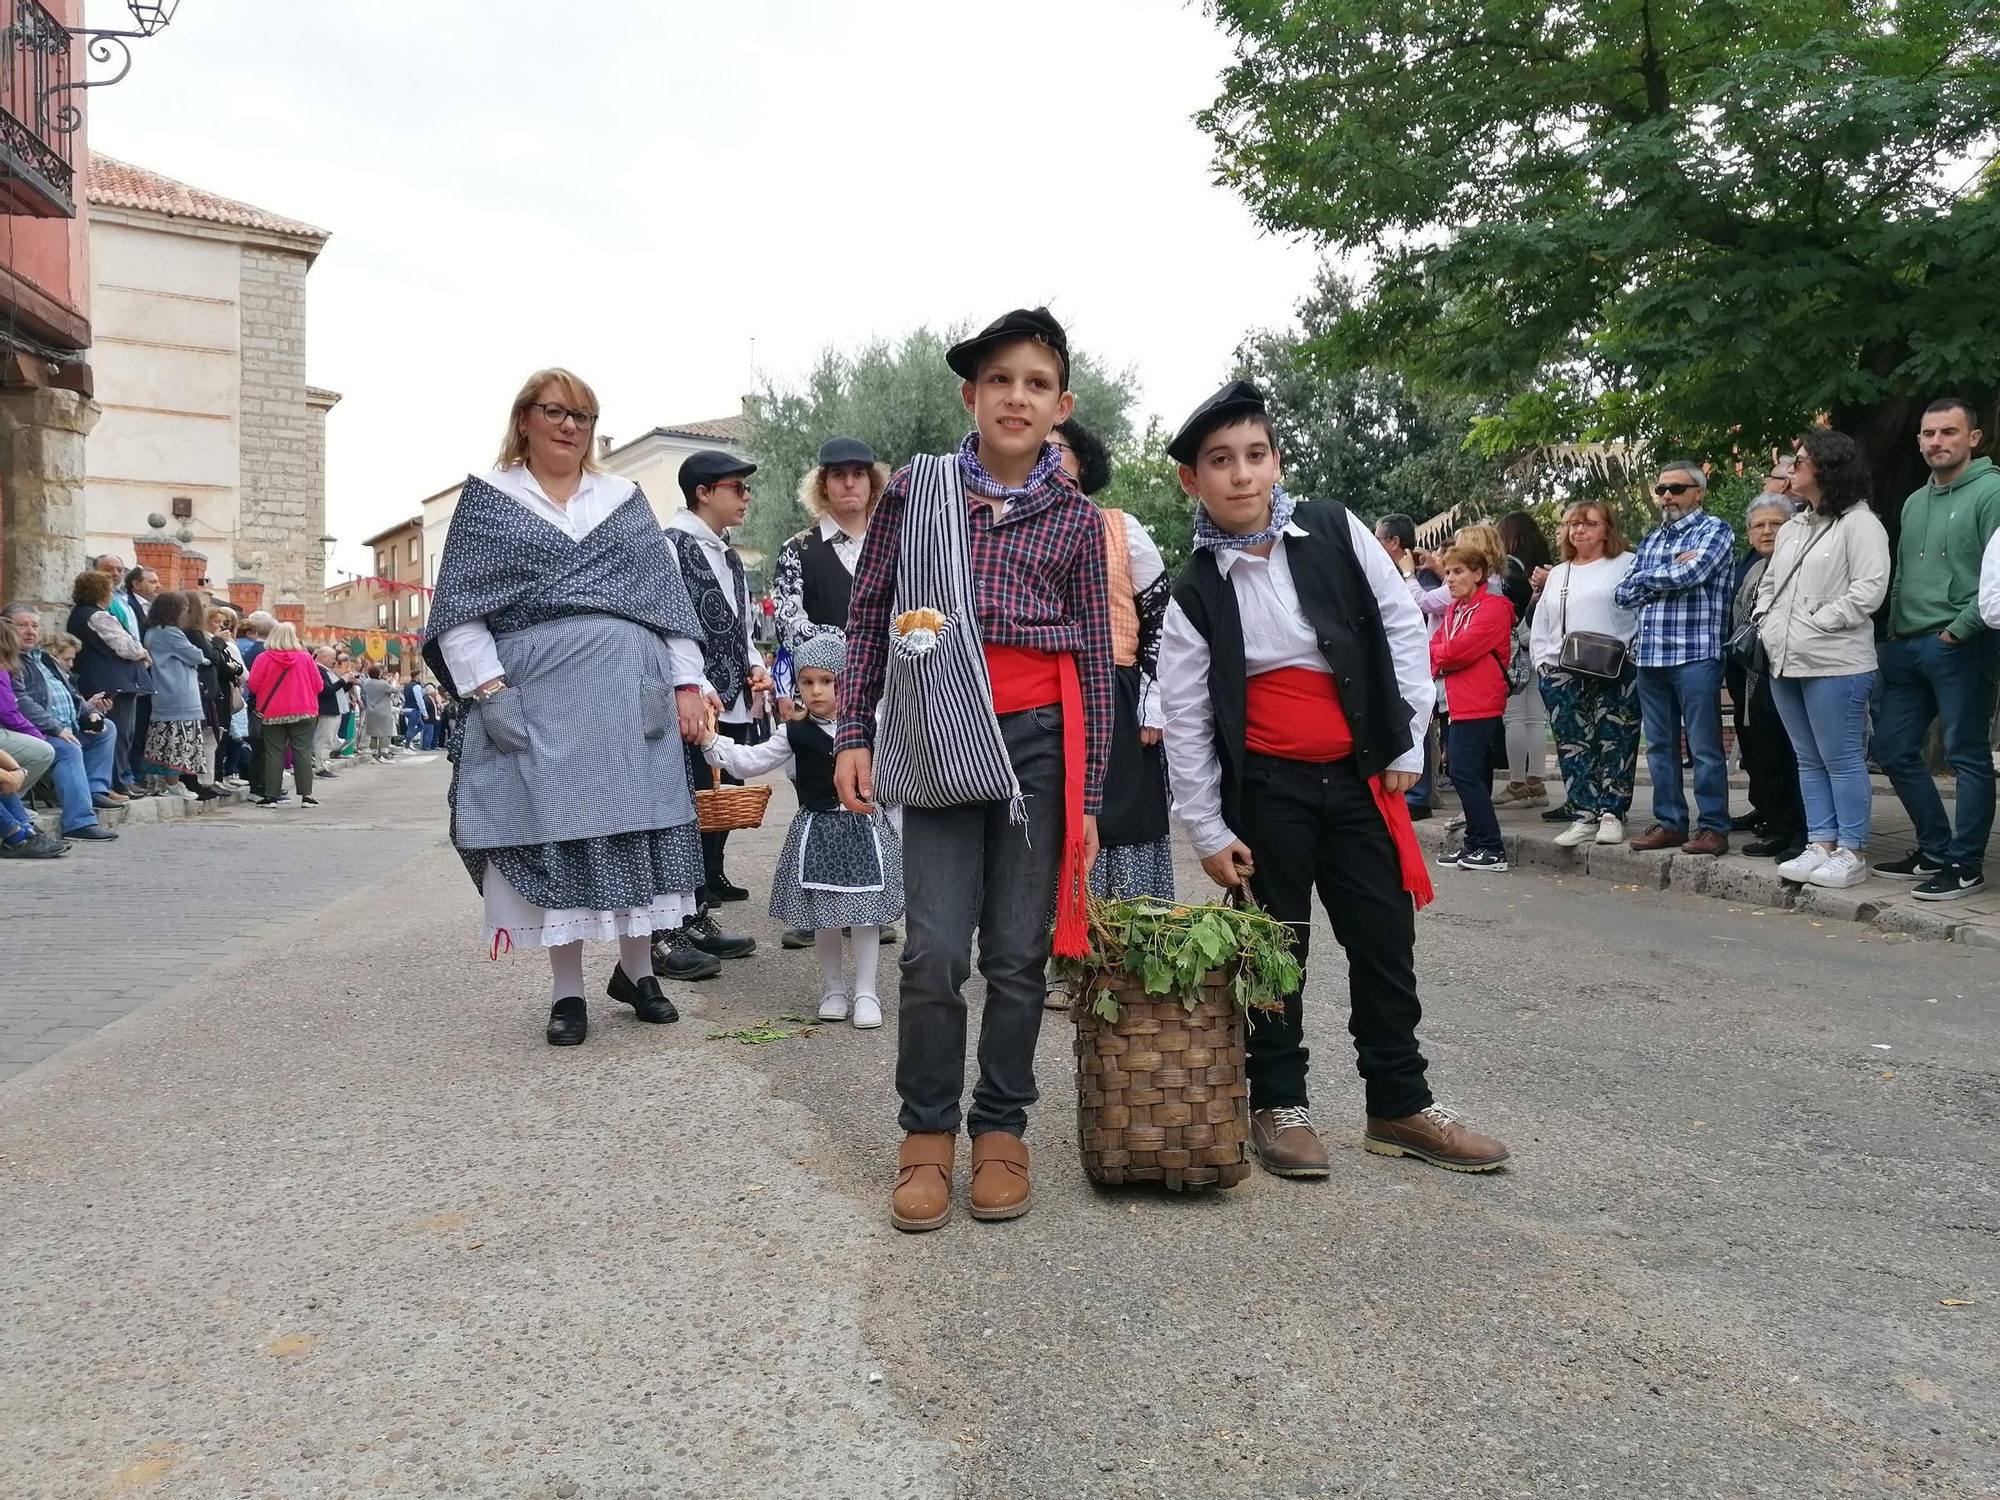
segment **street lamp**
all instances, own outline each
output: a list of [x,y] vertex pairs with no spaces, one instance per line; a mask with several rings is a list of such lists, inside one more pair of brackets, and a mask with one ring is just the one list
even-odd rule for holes
[[142,37],[151,37],[171,23],[180,0],[128,0],[128,6],[139,29],[137,34]]
[[65,96],[87,89],[116,85],[130,72],[133,59],[127,42],[131,39],[150,39],[172,22],[181,0],[126,0],[137,29],[125,30],[83,27],[61,28],[58,22],[54,37],[65,52],[71,39],[87,38],[86,56],[96,63],[119,62],[117,72],[105,78],[64,79],[43,91],[38,102],[41,118],[51,130],[70,135],[83,126],[82,109]]
[[330,535],[323,535],[318,539],[322,549],[324,562],[330,565],[338,539]]

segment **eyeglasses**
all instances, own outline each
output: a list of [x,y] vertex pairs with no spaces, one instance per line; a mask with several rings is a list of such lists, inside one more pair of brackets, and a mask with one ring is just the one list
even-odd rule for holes
[[713,492],[720,492],[733,489],[746,498],[752,496],[752,486],[745,480],[727,480],[708,487]]
[[589,430],[597,420],[597,414],[577,410],[558,404],[531,403],[531,409],[538,410],[552,426],[561,426],[565,419],[572,420],[579,429]]
[[1657,497],[1664,497],[1670,495],[1679,496],[1690,491],[1697,490],[1701,487],[1691,483],[1662,483],[1656,485],[1653,490],[1653,494]]

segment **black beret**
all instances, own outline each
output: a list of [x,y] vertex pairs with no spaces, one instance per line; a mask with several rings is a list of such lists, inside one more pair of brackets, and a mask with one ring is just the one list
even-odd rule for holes
[[1192,466],[1198,456],[1202,442],[1211,432],[1249,416],[1267,416],[1266,403],[1260,391],[1247,381],[1232,380],[1197,407],[1185,422],[1167,447],[1168,455],[1179,464]]
[[818,457],[819,467],[838,465],[873,465],[878,461],[872,447],[860,439],[836,437],[828,440],[820,446]]
[[758,465],[720,450],[702,450],[692,454],[685,460],[678,473],[678,483],[685,496],[692,497],[697,488],[712,486],[725,479],[753,474]]
[[953,371],[966,381],[976,380],[981,359],[996,346],[1024,338],[1036,340],[1050,347],[1059,356],[1063,384],[1067,389],[1070,372],[1070,359],[1067,335],[1058,321],[1044,308],[1012,310],[990,324],[978,334],[953,346],[947,351],[946,362]]

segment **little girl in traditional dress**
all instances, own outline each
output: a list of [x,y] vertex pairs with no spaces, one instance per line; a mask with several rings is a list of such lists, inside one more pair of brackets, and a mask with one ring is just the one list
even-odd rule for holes
[[[878,1028],[883,1020],[876,989],[881,927],[899,921],[904,910],[900,849],[894,830],[883,815],[865,816],[844,809],[834,789],[835,680],[845,661],[845,638],[831,631],[804,640],[792,654],[795,690],[806,717],[781,724],[770,739],[758,745],[740,744],[712,735],[702,747],[708,761],[744,779],[790,764],[800,805],[772,880],[770,915],[790,928],[814,930],[822,973],[821,1020],[851,1020],[856,1029]],[[843,931],[852,942],[855,976],[851,991],[844,975]]]

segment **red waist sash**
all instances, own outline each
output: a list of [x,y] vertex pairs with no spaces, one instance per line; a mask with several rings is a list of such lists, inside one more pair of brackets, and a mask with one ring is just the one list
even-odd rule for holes
[[[1246,686],[1246,751],[1306,763],[1326,763],[1352,757],[1353,735],[1332,676],[1305,667],[1287,667],[1250,677]],[[1434,889],[1414,833],[1406,795],[1385,790],[1379,773],[1368,784],[1396,851],[1403,886],[1420,910],[1434,900]]]
[[1060,703],[1063,713],[1064,805],[1064,844],[1058,872],[1055,931],[1051,950],[1058,956],[1081,958],[1089,956],[1086,903],[1088,873],[1084,859],[1083,825],[1085,746],[1085,716],[1075,659],[1069,654],[1049,654],[1018,646],[986,645],[984,653],[997,714],[1015,713]]

